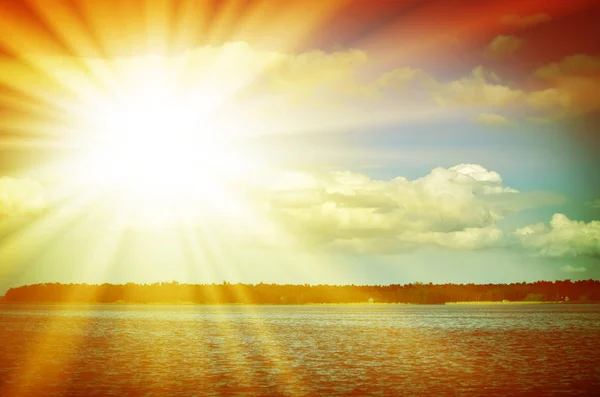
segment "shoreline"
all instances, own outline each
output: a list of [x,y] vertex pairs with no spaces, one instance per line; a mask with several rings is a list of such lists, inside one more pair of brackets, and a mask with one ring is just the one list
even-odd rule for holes
[[0,301],[0,305],[31,305],[74,306],[334,306],[368,306],[395,305],[402,306],[433,305],[444,305],[443,303],[437,304],[404,303],[400,302],[393,302],[389,303],[385,302],[364,303],[360,302],[354,303],[292,303],[288,304],[274,303],[204,303],[182,302],[149,302],[145,303],[139,302],[12,302]]
[[499,301],[459,301],[457,302],[446,302],[445,305],[524,305],[547,304],[571,304],[571,302],[559,301],[505,301],[507,302]]
[[600,304],[598,301],[511,301],[506,302],[498,301],[465,301],[438,303],[405,303],[401,302],[345,303],[299,303],[289,304],[267,303],[204,303],[182,302],[149,302],[145,303],[137,302],[14,302],[0,301],[0,305],[29,305],[52,306],[204,306],[242,306],[246,307],[253,306],[462,306],[485,305],[518,305],[563,304],[567,305],[578,304]]

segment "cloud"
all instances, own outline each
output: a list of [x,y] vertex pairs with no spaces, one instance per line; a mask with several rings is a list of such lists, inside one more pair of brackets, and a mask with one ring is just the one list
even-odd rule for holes
[[482,125],[489,126],[507,126],[511,125],[510,120],[503,116],[495,114],[487,113],[481,113],[477,118],[477,122]]
[[498,83],[500,79],[495,73],[486,71],[482,66],[477,66],[471,73],[471,74],[460,79],[445,83],[439,83],[433,95],[434,99],[442,106],[457,104],[466,105],[476,107],[500,107],[509,105],[513,105],[521,101],[526,96],[523,91]]
[[564,57],[561,61],[548,64],[540,67],[533,73],[536,77],[547,80],[553,80],[568,75],[584,75],[588,73],[596,73],[600,72],[600,56],[593,56],[581,54]]
[[[219,132],[223,136],[240,136],[297,131],[309,131],[412,120],[433,116],[438,118],[455,117],[451,107],[458,106],[477,111],[466,116],[485,125],[507,125],[507,120],[518,120],[509,111],[526,111],[524,118],[549,121],[588,113],[600,109],[600,82],[597,75],[599,61],[597,57],[578,55],[539,68],[532,77],[546,86],[536,90],[526,90],[513,83],[504,81],[494,72],[478,66],[461,78],[442,81],[424,70],[406,65],[376,73],[378,64],[364,51],[352,49],[331,52],[311,51],[297,53],[258,49],[244,42],[230,42],[216,46],[201,46],[172,57],[144,56],[109,59],[91,58],[82,59],[44,56],[33,59],[40,71],[32,70],[13,60],[0,60],[0,83],[56,104],[63,113],[69,113],[67,125],[47,125],[32,119],[29,131],[33,133],[42,126],[84,141],[105,128],[114,98],[111,93],[133,92],[135,97],[172,97],[181,103],[181,113]],[[506,56],[519,49],[522,40],[514,36],[499,36],[492,41],[487,51],[492,56]],[[72,131],[87,131],[76,136]]]
[[368,95],[370,88],[366,85],[358,83],[356,73],[368,62],[368,57],[365,52],[357,50],[347,50],[329,53],[321,51],[314,51],[297,54],[280,54],[277,59],[266,67],[263,74],[257,80],[254,86],[261,90],[267,90],[272,93],[307,95],[312,98],[323,96],[340,94],[344,96],[357,96]]
[[[475,67],[469,75],[457,80],[440,81],[422,69],[405,66],[375,74],[366,72],[375,65],[366,52],[352,49],[331,52],[315,51],[292,53],[256,49],[243,42],[231,42],[218,46],[198,47],[174,58],[145,57],[119,58],[111,61],[87,60],[92,70],[109,68],[130,84],[146,87],[148,81],[155,81],[158,75],[178,80],[164,82],[170,86],[184,86],[186,92],[199,92],[200,98],[189,98],[189,103],[197,103],[198,112],[205,113],[220,107],[226,125],[231,124],[231,130],[237,131],[236,125],[245,124],[247,131],[270,129],[266,124],[275,124],[272,129],[281,129],[283,125],[305,125],[314,120],[343,123],[347,122],[347,114],[352,112],[355,123],[361,116],[372,121],[387,110],[388,117],[400,117],[399,107],[405,110],[414,107],[435,110],[435,103],[445,106],[456,104],[471,106],[498,106],[518,105],[526,96],[524,92],[502,82],[498,75],[479,66]],[[45,70],[60,72],[61,80],[72,81],[78,76],[75,88],[88,86],[80,81],[84,79],[77,62],[45,59],[41,63]],[[178,73],[161,73],[165,69],[175,68]],[[235,114],[235,123],[231,122],[230,114]],[[507,50],[499,44],[499,53]],[[339,110],[339,114],[331,111]]]
[[374,180],[365,175],[351,172],[305,173],[297,172],[270,179],[267,191],[260,196],[266,197],[269,217],[285,227],[301,240],[310,245],[321,245],[337,251],[351,249],[357,252],[371,252],[388,253],[409,251],[425,246],[468,250],[504,246],[504,234],[496,225],[497,221],[516,211],[556,201],[556,197],[545,198],[543,191],[532,197],[504,185],[501,175],[476,164],[461,164],[450,168],[435,168],[426,176],[411,181],[401,176],[390,180]]
[[493,39],[488,45],[485,50],[485,56],[492,58],[504,58],[512,56],[516,51],[522,47],[523,43],[523,39],[513,35],[501,35]]
[[[485,112],[476,117],[476,121],[484,125],[506,125],[510,123],[510,118],[493,113],[494,109],[508,108],[513,110],[524,109],[527,113],[526,119],[538,122],[552,122],[587,114],[600,110],[600,98],[597,94],[600,90],[600,57],[581,54],[567,57],[560,61],[541,66],[532,73],[532,78],[543,84],[542,88],[531,90],[525,90],[513,84],[504,81],[495,73],[480,66],[475,67],[471,73],[461,78],[449,81],[441,81],[419,69],[409,68],[401,68],[383,75],[377,82],[379,90],[394,89],[400,92],[410,93],[413,98],[419,98],[414,94],[418,88],[441,106],[446,107],[458,105],[473,108],[487,108]],[[517,50],[521,44],[521,40],[513,36],[500,36],[492,42],[487,50],[488,56],[507,56]]]
[[587,203],[591,208],[600,208],[600,199],[596,199],[596,200],[591,201]]
[[598,93],[600,89],[600,57],[580,54],[563,58],[561,61],[548,64],[540,67],[533,72],[533,77],[546,83],[548,87],[530,93],[527,100],[530,107],[537,110],[541,110],[558,118],[570,117],[590,113],[600,110],[600,97]]
[[570,265],[566,265],[560,268],[563,272],[570,273],[581,273],[586,272],[587,269],[584,267],[574,267]]
[[392,88],[393,89],[399,91],[409,88],[416,88],[435,89],[439,83],[430,75],[424,71],[416,68],[405,67],[392,70],[381,75],[375,84],[380,89]]
[[507,192],[492,194],[484,196],[486,203],[492,208],[499,206],[501,207],[501,211],[506,215],[511,214],[530,209],[543,206],[558,205],[562,205],[566,200],[564,196],[558,193],[545,191],[530,191],[528,192],[519,192],[519,194],[511,194],[511,192]]
[[[557,62],[542,66],[533,72],[531,78],[542,84],[541,89],[525,90],[513,84],[504,81],[495,73],[487,70],[482,66],[475,67],[470,74],[458,79],[444,82],[437,80],[425,72],[412,69],[411,73],[405,70],[402,76],[400,87],[411,87],[416,84],[436,102],[443,107],[458,105],[473,108],[487,108],[485,113],[481,113],[476,119],[479,123],[486,125],[506,125],[508,117],[499,115],[492,110],[504,108],[527,111],[525,119],[537,122],[553,122],[600,111],[600,98],[597,94],[600,90],[600,57],[585,55],[574,55]],[[489,54],[495,56],[502,54],[507,55],[519,46],[518,42],[511,39],[503,39],[503,41],[495,41],[498,45]],[[393,78],[386,80],[393,83]]]
[[500,20],[501,23],[512,26],[516,28],[521,29],[535,26],[544,23],[551,21],[552,19],[548,14],[542,13],[527,15],[526,16],[512,15],[507,15],[503,16]]
[[466,228],[462,230],[445,233],[437,232],[431,232],[402,235],[401,239],[405,241],[412,242],[421,245],[431,245],[446,249],[457,250],[475,250],[487,248],[495,248],[501,246],[504,233],[498,227],[492,226],[480,228]]
[[503,246],[503,232],[495,226],[481,228],[467,228],[463,230],[450,232],[401,232],[397,235],[385,235],[372,238],[350,237],[333,239],[323,243],[323,247],[334,252],[346,253],[350,252],[361,254],[395,254],[412,252],[426,247],[460,251],[469,250],[479,250]]
[[[594,244],[591,236],[598,235],[599,222],[586,224],[563,220],[557,215],[553,218],[551,231],[542,224],[532,225],[510,234],[497,227],[497,222],[516,212],[531,208],[562,203],[564,199],[561,195],[549,192],[520,192],[506,185],[498,173],[476,164],[460,164],[449,168],[438,167],[423,177],[411,180],[401,176],[386,180],[373,179],[366,175],[348,171],[275,171],[247,180],[241,188],[244,193],[244,207],[250,211],[229,216],[219,211],[208,213],[199,209],[204,204],[193,200],[176,214],[152,210],[149,218],[141,207],[131,212],[123,224],[113,223],[115,230],[141,233],[148,231],[199,227],[245,247],[277,249],[322,250],[347,253],[396,254],[430,247],[448,250],[476,250],[517,247],[546,256],[598,255],[598,238]],[[3,216],[32,214],[44,209],[43,189],[36,183],[28,179],[1,178],[0,183],[0,206]],[[253,234],[237,227],[241,215],[253,218]]]
[[45,208],[45,203],[44,192],[41,186],[36,182],[27,178],[22,178],[0,177],[0,218],[8,216],[18,216],[33,215],[39,212]]
[[[362,116],[374,118],[372,110],[365,101],[378,96],[377,76],[363,81],[359,76],[370,60],[364,51],[352,49],[331,52],[311,51],[297,53],[259,49],[240,41],[213,46],[202,46],[171,56],[148,55],[110,58],[86,58],[32,55],[32,61],[38,66],[35,71],[14,59],[0,59],[0,84],[38,97],[60,109],[61,114],[67,114],[66,121],[49,126],[45,123],[30,121],[32,133],[41,126],[72,136],[74,130],[85,131],[91,135],[104,128],[107,121],[115,118],[110,115],[116,96],[125,102],[139,103],[141,98],[166,98],[170,101],[181,103],[181,114],[192,113],[204,123],[232,135],[246,135],[288,129],[309,129],[306,125],[315,122],[346,123],[349,105],[363,110]],[[82,133],[73,138],[86,140]],[[338,109],[340,114],[335,114],[330,109]]]
[[600,221],[592,221],[588,223],[570,220],[563,214],[555,214],[550,221],[550,228],[547,228],[543,223],[532,225],[516,230],[515,234],[524,248],[532,250],[541,256],[552,257],[570,257],[583,256],[596,257],[600,256]]
[[[597,94],[600,90],[600,57],[585,55],[567,56],[561,61],[542,66],[533,72],[532,78],[545,85],[541,88],[533,90],[524,90],[502,81],[495,73],[487,71],[481,66],[474,68],[470,75],[448,82],[435,81],[435,85],[428,85],[432,96],[441,106],[459,105],[477,108],[485,107],[491,110],[500,108],[525,109],[528,113],[526,119],[538,122],[552,122],[600,111],[600,98]],[[477,121],[483,124],[506,123],[493,112],[487,112],[477,117]]]

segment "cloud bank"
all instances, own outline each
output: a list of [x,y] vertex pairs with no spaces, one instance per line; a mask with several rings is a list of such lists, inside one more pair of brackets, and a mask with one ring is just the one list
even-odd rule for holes
[[495,223],[508,215],[526,208],[563,202],[562,196],[547,192],[522,193],[505,185],[500,175],[477,164],[461,164],[450,168],[435,168],[426,176],[411,181],[401,176],[390,180],[374,180],[365,175],[351,172],[307,173],[289,173],[273,180],[264,196],[268,203],[268,213],[271,218],[284,225],[296,236],[306,243],[326,246],[335,250],[348,250],[365,253],[394,253],[414,250],[420,247],[430,246],[448,249],[470,250],[508,246],[509,241]]
[[[170,58],[148,56],[108,59],[79,59],[63,57],[40,57],[34,60],[45,75],[38,75],[14,61],[0,59],[0,82],[15,90],[22,91],[56,104],[60,111],[72,113],[74,120],[94,120],[93,125],[101,125],[104,114],[98,104],[110,104],[113,99],[101,97],[102,93],[116,94],[120,91],[145,92],[144,97],[170,95],[169,90],[176,90],[175,96],[182,104],[182,111],[193,106],[193,114],[212,127],[232,135],[279,131],[324,128],[403,120],[412,115],[417,119],[433,114],[440,118],[456,115],[450,108],[456,106],[472,111],[471,119],[480,114],[479,121],[487,125],[509,125],[501,118],[514,119],[512,112],[522,115],[523,109],[531,119],[553,120],[588,114],[600,109],[597,92],[600,88],[600,60],[594,56],[578,54],[540,67],[530,75],[536,89],[529,89],[517,82],[505,81],[493,71],[476,65],[470,73],[455,79],[440,79],[413,65],[400,65],[395,68],[377,71],[378,61],[371,58],[367,52],[355,49],[332,51],[312,51],[297,53],[256,49],[244,42],[231,42],[217,46],[202,46]],[[516,55],[523,41],[514,35],[496,37],[485,51],[490,57],[499,58]],[[53,130],[69,133],[90,130],[90,124],[53,126]],[[89,71],[111,71],[100,84]],[[31,131],[40,126],[30,121],[23,121]],[[66,91],[72,92],[78,100],[67,99]],[[60,90],[56,88],[56,82],[60,82]]]
[[[214,232],[245,246],[273,249],[325,250],[336,253],[383,254],[396,254],[431,248],[468,251],[490,249],[506,249],[529,253],[535,256],[557,258],[600,257],[600,221],[584,222],[571,220],[562,214],[555,214],[547,227],[544,223],[526,226],[513,231],[501,228],[497,223],[510,215],[526,209],[547,205],[561,205],[565,198],[557,193],[539,191],[521,192],[506,185],[498,173],[476,164],[460,164],[449,168],[437,167],[425,176],[412,180],[400,176],[387,180],[377,180],[363,174],[347,171],[278,171],[244,182],[246,214],[207,210],[200,202],[185,209],[185,227],[195,227],[194,222],[212,226]],[[45,209],[44,190],[33,180],[2,177],[0,181],[0,217],[33,215]],[[253,233],[236,227],[241,215],[253,220]],[[149,225],[133,218],[136,228],[145,228]],[[182,218],[175,218],[171,228],[181,227]]]

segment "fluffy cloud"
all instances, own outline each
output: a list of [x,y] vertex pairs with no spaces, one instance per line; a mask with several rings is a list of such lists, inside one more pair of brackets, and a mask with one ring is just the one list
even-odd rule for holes
[[511,56],[522,46],[523,42],[521,38],[511,35],[506,35],[504,36],[498,36],[491,41],[486,48],[485,53],[487,57],[494,58],[502,58]]
[[570,273],[581,273],[586,272],[587,269],[584,267],[574,267],[571,265],[566,265],[560,268],[563,272]]
[[0,177],[0,218],[7,216],[19,216],[36,214],[45,208],[44,192],[39,184],[27,178],[20,178]]
[[536,14],[522,16],[516,15],[506,15],[501,18],[500,22],[504,24],[512,26],[519,29],[524,28],[532,27],[537,25],[551,21],[553,19],[547,14],[540,13]]
[[477,118],[477,122],[482,125],[491,126],[506,126],[511,125],[510,120],[503,116],[495,114],[487,113],[481,113]]
[[290,173],[270,181],[268,192],[263,195],[268,198],[268,215],[291,231],[304,242],[328,247],[334,250],[353,250],[357,252],[369,252],[390,253],[411,250],[424,246],[434,246],[450,249],[478,249],[503,246],[505,242],[503,232],[494,224],[514,211],[556,201],[556,197],[538,202],[544,194],[532,197],[505,186],[499,174],[474,164],[461,164],[450,168],[435,168],[430,174],[415,180],[398,177],[391,180],[374,180],[364,175],[350,172],[333,172],[322,174]]
[[515,234],[524,248],[532,250],[541,256],[554,257],[585,256],[595,257],[600,256],[600,221],[592,221],[588,223],[570,220],[564,214],[555,214],[550,223],[550,228],[546,227],[543,223],[532,225],[516,230]]
[[[520,192],[505,185],[500,175],[477,164],[460,164],[449,168],[435,168],[428,175],[414,180],[398,177],[388,180],[376,180],[362,174],[345,171],[319,172],[276,172],[263,178],[253,179],[245,184],[245,206],[252,211],[245,215],[237,214],[231,218],[219,212],[195,216],[193,208],[181,212],[186,214],[185,220],[177,218],[166,224],[159,219],[143,217],[143,211],[133,211],[127,223],[120,229],[140,232],[153,228],[154,222],[162,231],[166,228],[192,227],[198,222],[216,234],[245,246],[285,249],[324,249],[330,252],[392,254],[412,251],[425,247],[434,247],[450,250],[473,250],[518,247],[546,256],[597,255],[600,251],[598,244],[600,222],[585,223],[570,221],[558,215],[553,218],[550,231],[543,224],[528,226],[510,234],[497,227],[498,221],[513,213],[529,208],[561,203],[564,199],[561,195],[545,192]],[[44,208],[43,189],[36,183],[28,179],[0,178],[0,215],[24,215],[36,213]],[[238,217],[253,216],[253,234],[236,227]]]

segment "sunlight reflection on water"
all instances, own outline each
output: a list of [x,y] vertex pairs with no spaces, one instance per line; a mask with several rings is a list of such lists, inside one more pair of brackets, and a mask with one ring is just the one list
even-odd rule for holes
[[0,394],[13,396],[28,395],[289,395],[297,396],[322,395],[505,395],[592,394],[600,385],[600,305],[468,306],[335,305],[301,306],[101,306],[0,305]]

